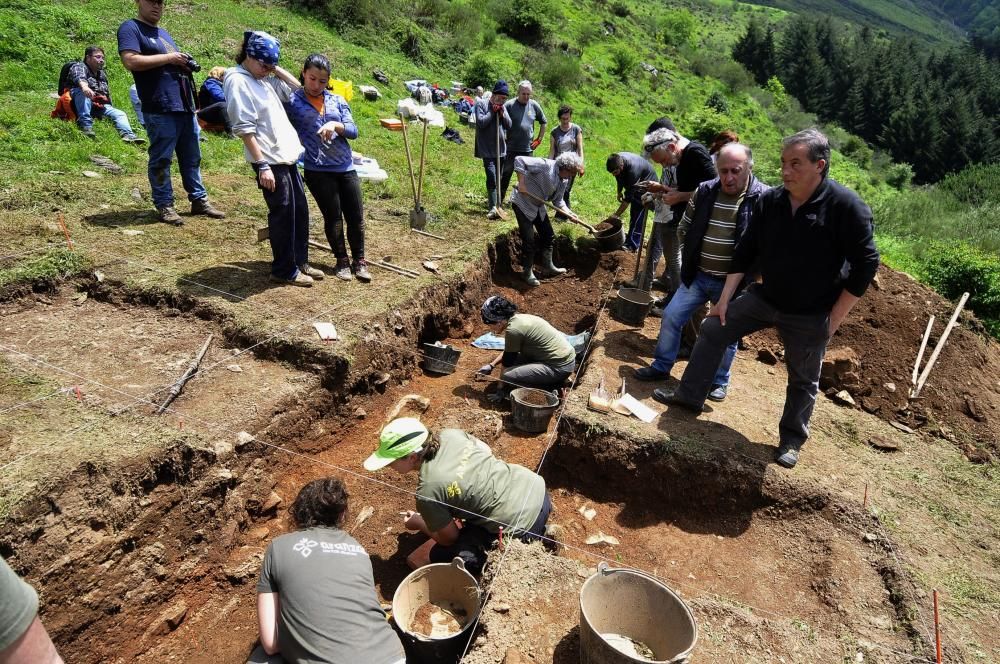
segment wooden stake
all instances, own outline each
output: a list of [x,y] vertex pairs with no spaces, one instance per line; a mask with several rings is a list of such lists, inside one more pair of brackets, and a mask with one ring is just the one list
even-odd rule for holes
[[911,397],[917,397],[922,389],[940,353],[943,349],[944,345],[962,310],[969,297],[970,293],[964,292],[958,305],[936,346],[914,389],[911,393]]
[[64,234],[68,247],[71,251],[74,250],[73,242],[72,241],[67,227],[65,223],[63,212],[59,212],[57,216],[57,220]]
[[868,494],[868,490],[869,486],[867,482],[865,484],[863,503],[863,509],[867,510]]
[[184,374],[172,386],[168,395],[164,401],[159,407],[156,414],[162,414],[173,400],[179,395],[183,388],[196,372],[209,347],[214,335],[210,334],[204,343],[196,357],[192,360]]
[[936,643],[936,660],[937,664],[942,664],[942,649],[940,633],[938,598],[938,593],[936,589],[933,592],[934,614],[935,639]]
[[77,384],[74,388],[76,397],[78,402],[82,402],[82,396],[81,391],[78,385]]
[[911,382],[913,386],[916,386],[919,373],[919,367],[926,349],[932,327],[935,320],[935,316],[931,315],[921,342],[913,369]]
[[504,549],[503,532],[503,528],[501,525],[499,528],[499,533],[498,537],[499,543],[499,547],[501,551]]

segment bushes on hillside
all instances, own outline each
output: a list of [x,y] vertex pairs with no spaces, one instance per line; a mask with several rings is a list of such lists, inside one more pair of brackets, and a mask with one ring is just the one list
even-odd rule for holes
[[561,6],[558,0],[535,0],[531,3],[518,3],[512,2],[500,4],[500,12],[498,19],[500,29],[512,38],[527,44],[535,44],[541,42],[554,33],[559,26],[563,17]]
[[500,65],[496,60],[485,53],[480,52],[471,56],[467,62],[463,74],[463,79],[466,85],[471,87],[482,86],[489,91],[500,77],[501,78],[502,69]]
[[615,76],[623,82],[627,82],[631,74],[633,74],[639,62],[638,57],[632,49],[623,46],[615,49],[612,53],[612,71]]
[[966,291],[970,292],[969,306],[986,325],[991,334],[1000,337],[1000,260],[994,255],[978,250],[963,242],[948,243],[933,243],[925,254],[924,271],[928,282],[940,293],[950,299],[957,299]]
[[559,94],[574,90],[579,86],[582,79],[582,74],[579,58],[561,51],[554,51],[544,55],[540,58],[534,57],[527,58],[526,67],[530,79],[539,83],[548,90],[554,93]]

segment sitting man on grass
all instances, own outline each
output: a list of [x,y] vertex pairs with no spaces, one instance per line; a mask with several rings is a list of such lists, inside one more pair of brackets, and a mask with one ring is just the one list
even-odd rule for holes
[[84,135],[90,138],[96,138],[93,128],[93,120],[104,117],[112,121],[124,142],[136,144],[145,143],[145,139],[135,136],[125,112],[112,106],[110,89],[105,70],[105,54],[103,49],[98,46],[90,45],[85,50],[84,61],[70,64],[65,84],[70,93],[78,127]]

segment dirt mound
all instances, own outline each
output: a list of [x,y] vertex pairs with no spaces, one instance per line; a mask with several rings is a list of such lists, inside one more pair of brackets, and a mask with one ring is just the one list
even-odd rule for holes
[[[857,385],[842,385],[834,389],[847,389],[863,409],[887,421],[893,421],[943,437],[955,443],[971,461],[985,462],[1000,455],[1000,415],[997,411],[1000,401],[997,378],[1000,374],[1000,345],[987,336],[981,324],[970,314],[964,313],[950,335],[918,400],[908,400],[914,363],[929,316],[933,314],[936,319],[924,358],[926,363],[956,305],[902,273],[881,265],[877,281],[856,306],[831,342],[828,352],[839,357],[850,349],[861,365]],[[776,330],[767,330],[746,338],[751,349],[779,354],[782,344]]]

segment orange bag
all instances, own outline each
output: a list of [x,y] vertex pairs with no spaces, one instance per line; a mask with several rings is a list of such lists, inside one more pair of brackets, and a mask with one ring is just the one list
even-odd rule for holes
[[59,97],[56,103],[55,109],[51,113],[51,117],[62,119],[68,121],[75,121],[77,117],[73,105],[69,90],[65,90]]

